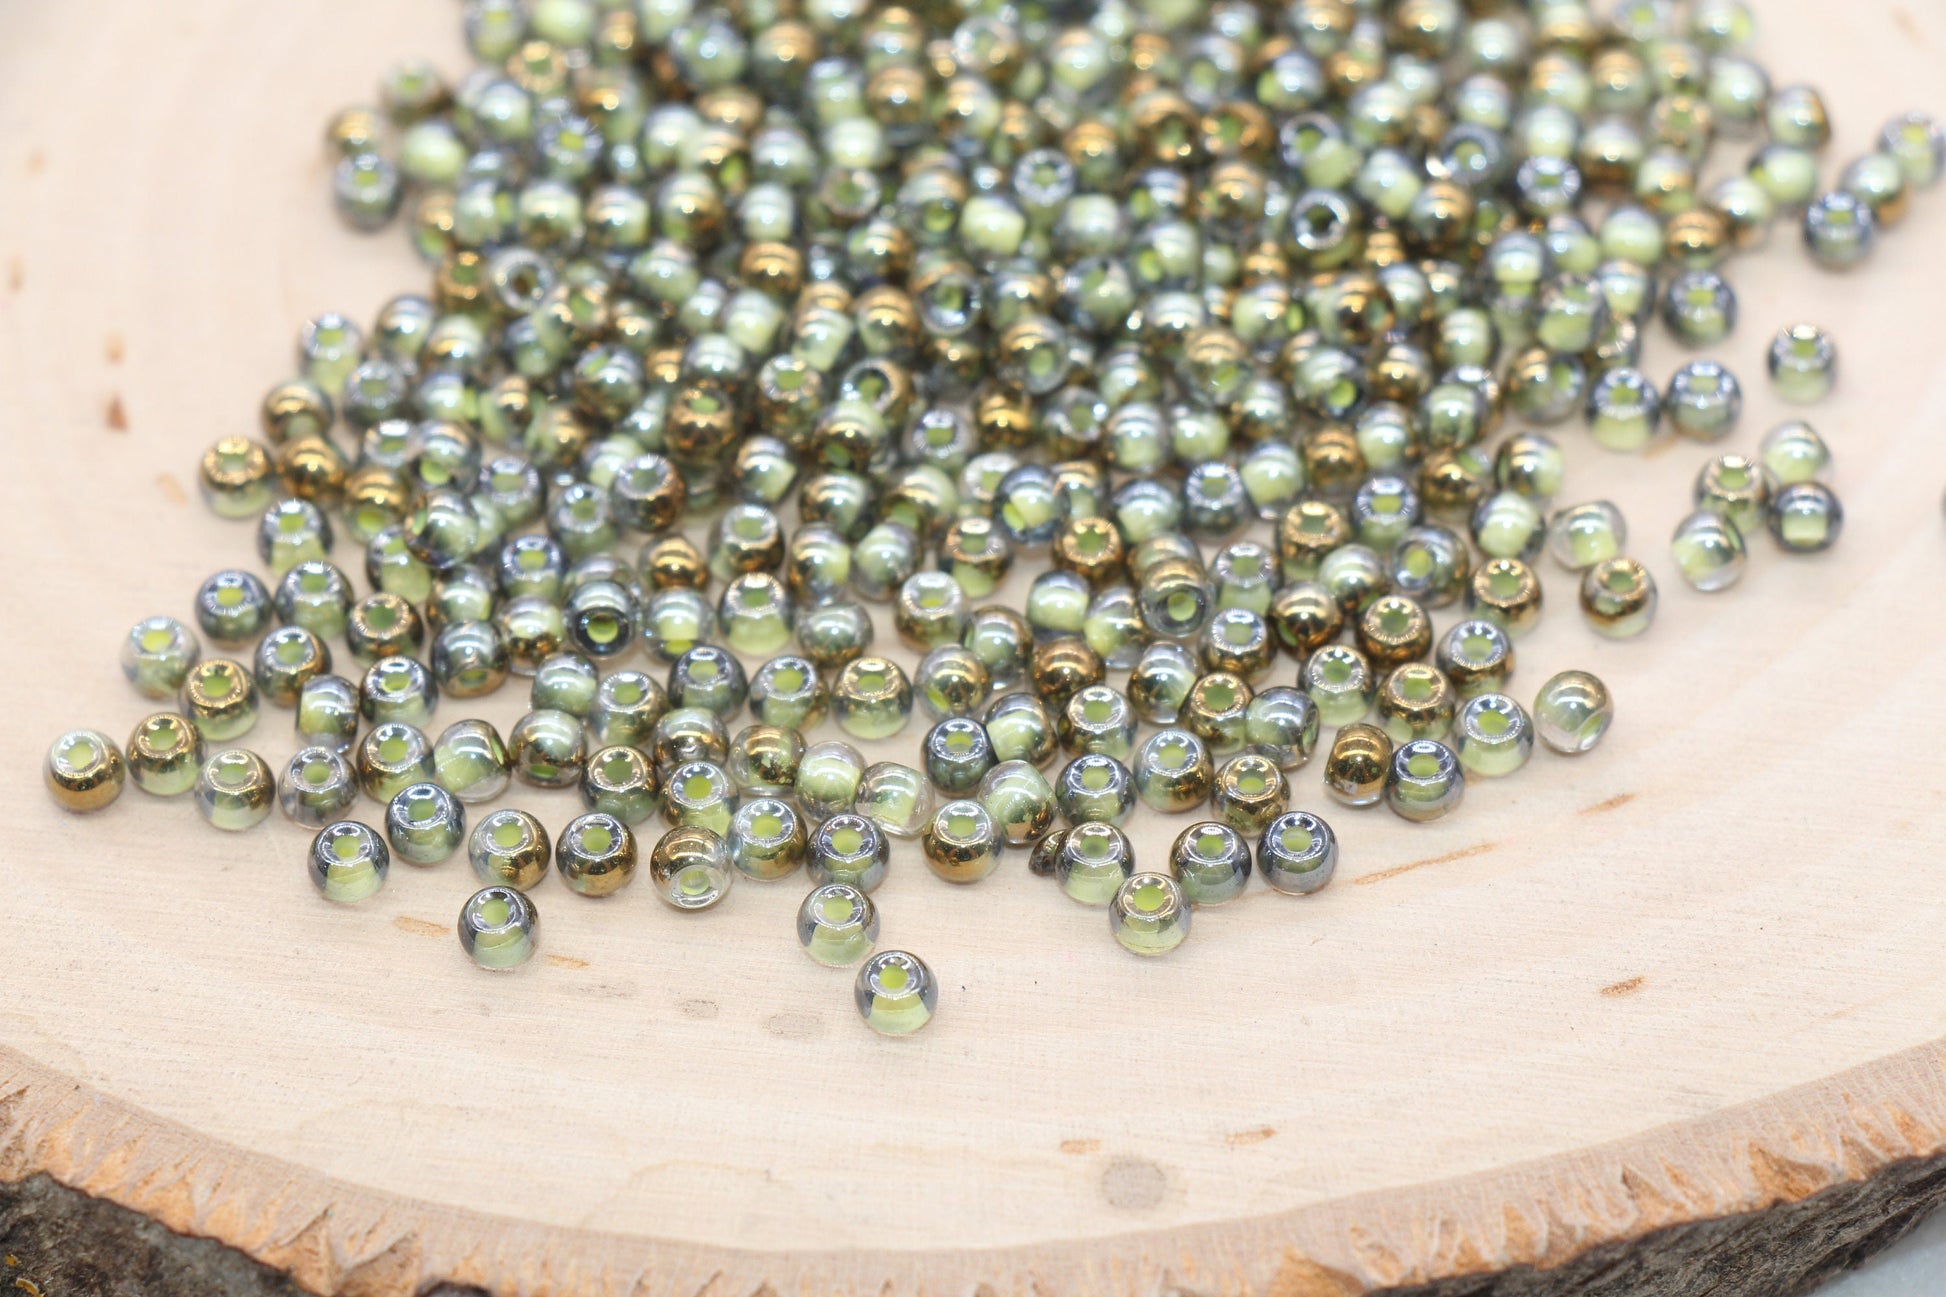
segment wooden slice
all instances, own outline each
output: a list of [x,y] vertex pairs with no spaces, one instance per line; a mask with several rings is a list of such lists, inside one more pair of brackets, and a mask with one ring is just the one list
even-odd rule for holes
[[[194,498],[194,459],[217,435],[254,432],[257,395],[290,373],[297,325],[328,309],[362,318],[428,279],[398,234],[354,236],[329,214],[322,123],[398,57],[424,51],[458,72],[457,5],[365,0],[96,1],[11,7],[0,69],[0,410],[3,414],[0,704],[15,751],[0,767],[7,961],[0,1001],[0,1168],[11,1179],[39,1172],[272,1263],[317,1291],[401,1296],[442,1278],[522,1294],[1055,1295],[1244,1292],[1326,1297],[1538,1266],[1528,1292],[1560,1292],[1596,1256],[1650,1265],[1716,1218],[1761,1211],[1775,1292],[1832,1256],[1831,1204],[1860,1240],[1941,1192],[1922,1164],[1946,1146],[1946,892],[1939,813],[1946,391],[1940,363],[1946,193],[1924,194],[1859,274],[1811,271],[1788,224],[1734,270],[1744,326],[1717,354],[1743,376],[1749,408],[1724,450],[1748,451],[1788,410],[1767,389],[1761,356],[1772,331],[1803,318],[1833,329],[1844,357],[1840,394],[1805,413],[1831,440],[1850,525],[1831,554],[1787,559],[1762,537],[1738,588],[1703,597],[1677,579],[1667,544],[1708,448],[1678,441],[1620,458],[1564,427],[1572,500],[1614,499],[1663,591],[1659,624],[1633,643],[1598,640],[1574,611],[1571,580],[1547,568],[1551,616],[1519,647],[1518,694],[1571,666],[1608,680],[1620,717],[1600,750],[1473,786],[1460,813],[1426,827],[1325,802],[1313,762],[1297,794],[1340,830],[1339,878],[1303,900],[1263,889],[1197,916],[1191,941],[1167,959],[1139,961],[1017,860],[976,888],[941,883],[903,843],[881,898],[885,945],[920,952],[943,983],[937,1022],[907,1041],[875,1037],[853,1011],[849,974],[811,965],[790,935],[802,883],[741,884],[716,911],[677,915],[641,884],[600,903],[542,884],[544,958],[499,977],[467,963],[452,928],[472,881],[463,863],[397,868],[378,898],[349,910],[319,900],[302,878],[306,833],[280,820],[236,836],[210,831],[189,804],[130,793],[101,815],[67,817],[43,795],[36,766],[56,732],[85,723],[120,738],[150,709],[117,676],[119,637],[141,615],[187,612],[196,582],[223,565],[255,566],[251,527],[212,518]],[[1883,119],[1936,89],[1946,15],[1936,3],[1767,4],[1761,52],[1780,78],[1816,79],[1838,124],[1828,172],[1869,145]],[[1133,827],[1142,860],[1157,865],[1183,822],[1145,814]],[[247,741],[279,764],[294,747],[287,714],[271,711]],[[508,796],[557,827],[579,809],[572,792]],[[525,705],[512,687],[477,711],[506,726]],[[920,725],[873,753],[912,761]],[[1680,358],[1660,337],[1647,367],[1662,379]],[[1752,1292],[1732,1266],[1707,1291]],[[1704,1292],[1698,1270],[1654,1292]]]

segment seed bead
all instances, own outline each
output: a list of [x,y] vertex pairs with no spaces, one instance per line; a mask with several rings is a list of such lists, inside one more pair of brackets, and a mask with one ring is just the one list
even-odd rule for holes
[[627,826],[613,816],[597,812],[575,818],[561,830],[554,847],[555,866],[564,884],[581,895],[595,897],[611,895],[632,881],[637,863],[638,848],[635,838]]
[[1195,734],[1180,728],[1166,728],[1148,737],[1137,750],[1132,771],[1137,795],[1153,809],[1166,813],[1182,813],[1200,806],[1208,797],[1214,781],[1214,772],[1209,751]]
[[539,820],[527,812],[513,809],[500,809],[489,814],[476,823],[468,839],[468,859],[474,874],[483,884],[513,887],[525,891],[545,880],[552,857],[552,847]]
[[173,713],[157,713],[137,723],[127,743],[125,760],[128,780],[139,790],[157,796],[176,796],[191,791],[205,758],[202,736],[187,720]]
[[201,659],[201,645],[187,626],[172,617],[154,616],[139,621],[131,629],[123,644],[121,662],[125,676],[143,696],[154,699],[177,697],[191,671]]
[[879,762],[869,766],[860,782],[853,810],[877,823],[888,836],[901,839],[918,838],[935,805],[932,788],[920,771],[897,762]]
[[1375,806],[1382,798],[1394,750],[1393,742],[1384,730],[1375,725],[1359,723],[1344,726],[1338,730],[1325,764],[1324,780],[1327,791],[1341,803],[1356,807]]
[[1536,735],[1551,749],[1565,756],[1588,752],[1601,741],[1613,720],[1613,704],[1606,686],[1596,677],[1587,672],[1572,670],[1557,674],[1546,682],[1537,694],[1533,710]]
[[1198,906],[1221,904],[1241,895],[1248,881],[1252,865],[1251,850],[1242,833],[1233,826],[1211,821],[1190,826],[1174,840],[1169,857],[1170,874],[1187,901]]
[[44,780],[55,802],[65,810],[81,813],[103,810],[120,796],[127,777],[127,765],[121,752],[106,735],[94,730],[74,730],[62,735],[50,746],[43,768]]
[[181,690],[181,709],[206,740],[215,743],[227,742],[241,737],[253,728],[259,716],[259,696],[252,676],[240,663],[227,659],[210,659],[198,663],[189,670]]
[[1274,760],[1260,755],[1246,753],[1230,758],[1215,774],[1211,801],[1213,812],[1236,832],[1252,836],[1260,834],[1268,823],[1288,809],[1289,789],[1282,770]]
[[980,803],[968,800],[946,802],[925,825],[921,838],[925,859],[934,873],[949,882],[960,883],[976,882],[990,875],[998,865],[1005,841],[998,825]]
[[1580,586],[1580,606],[1589,623],[1599,634],[1612,639],[1631,638],[1647,630],[1653,620],[1657,603],[1657,591],[1653,578],[1644,566],[1632,559],[1618,557],[1607,559],[1586,571]]
[[1133,850],[1122,831],[1109,823],[1088,822],[1066,831],[1054,865],[1054,873],[1064,893],[1079,903],[1092,906],[1108,906],[1124,880],[1134,873]]
[[884,951],[869,957],[860,969],[854,985],[854,998],[860,1014],[871,1028],[883,1035],[902,1036],[914,1033],[929,1023],[935,1013],[938,996],[937,982],[930,970],[918,957],[902,951]]
[[1772,496],[1767,507],[1764,520],[1772,536],[1785,551],[1791,553],[1814,553],[1830,548],[1837,540],[1843,525],[1843,510],[1838,496],[1821,482],[1805,481],[1784,487]]
[[1189,933],[1192,910],[1184,888],[1166,874],[1145,873],[1133,875],[1122,882],[1108,906],[1111,933],[1124,948],[1137,955],[1152,956],[1165,954],[1179,946]]
[[195,805],[205,819],[215,827],[229,831],[242,831],[261,823],[272,811],[277,795],[276,781],[270,769],[260,756],[243,748],[230,748],[213,753],[205,762],[193,790]]
[[355,821],[343,820],[323,827],[314,838],[307,854],[307,872],[315,888],[325,899],[342,904],[350,904],[369,898],[383,886],[390,869],[390,854],[382,836],[371,827]]
[[531,958],[537,948],[538,932],[538,913],[533,903],[521,890],[497,884],[483,888],[468,899],[461,909],[457,929],[462,948],[475,963],[486,969],[505,970],[517,967]]
[[1461,765],[1470,776],[1497,777],[1511,774],[1526,764],[1532,753],[1535,735],[1533,723],[1525,709],[1511,697],[1500,693],[1485,693],[1469,699],[1461,707],[1455,722],[1453,746]]
[[1335,871],[1338,855],[1338,845],[1335,833],[1321,817],[1302,811],[1293,811],[1280,816],[1267,827],[1258,845],[1256,860],[1258,871],[1272,889],[1288,894],[1304,895],[1317,891],[1329,883]]
[[493,800],[505,791],[511,780],[511,755],[496,728],[484,720],[470,719],[457,722],[445,728],[433,743],[431,755],[435,782],[464,803],[478,803]]
[[1385,781],[1384,795],[1387,806],[1403,818],[1417,822],[1424,822],[1443,817],[1458,807],[1466,790],[1464,772],[1453,750],[1433,739],[1413,739],[1394,748]]
[[775,797],[763,797],[742,803],[732,821],[726,843],[732,865],[746,876],[765,881],[773,881],[794,874],[804,863],[808,847],[808,836],[801,817],[784,801]]
[[696,825],[674,828],[660,839],[649,856],[650,875],[658,896],[671,907],[685,912],[715,907],[727,896],[736,875],[726,843],[716,832]]
[[1746,546],[1738,528],[1724,516],[1709,510],[1697,510],[1679,524],[1672,539],[1672,550],[1679,570],[1692,587],[1706,593],[1721,591],[1734,584],[1740,577],[1746,562]]
[[813,889],[800,905],[796,923],[799,942],[814,961],[829,967],[844,967],[858,962],[868,956],[878,937],[880,922],[875,906],[867,894],[850,884],[830,883]]
[[811,832],[807,856],[808,872],[815,883],[846,883],[865,892],[873,891],[883,882],[889,867],[889,844],[878,824],[863,816],[845,813],[827,819]]
[[1825,331],[1812,324],[1797,324],[1780,331],[1772,340],[1766,355],[1767,368],[1773,385],[1782,399],[1795,404],[1808,404],[1823,399],[1834,387],[1837,371],[1837,350],[1834,342]]
[[1323,724],[1340,727],[1362,720],[1376,699],[1376,684],[1370,664],[1361,652],[1348,646],[1332,644],[1322,647],[1306,661],[1300,677],[1301,686],[1317,708]]

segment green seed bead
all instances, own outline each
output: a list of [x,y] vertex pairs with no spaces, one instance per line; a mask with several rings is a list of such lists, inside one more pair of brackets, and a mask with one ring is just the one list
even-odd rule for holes
[[201,659],[202,647],[189,628],[173,617],[152,616],[137,622],[124,641],[121,658],[124,674],[140,693],[152,699],[173,698],[180,691],[191,670]]
[[1146,648],[1132,670],[1128,690],[1129,701],[1141,718],[1152,723],[1167,725],[1175,722],[1202,672],[1195,658],[1182,645],[1167,641],[1157,641]]
[[542,788],[563,788],[575,785],[580,780],[586,757],[586,740],[582,723],[569,712],[551,709],[542,709],[528,712],[515,725],[506,738],[514,776],[530,786]]
[[307,856],[307,872],[314,886],[325,899],[338,903],[350,904],[369,898],[383,886],[390,869],[390,854],[382,837],[370,827],[358,822],[346,820],[326,826],[314,838]]
[[349,581],[341,570],[326,560],[308,560],[296,564],[284,573],[273,595],[273,607],[278,617],[286,623],[301,627],[324,639],[336,638],[344,633],[352,601]]
[[300,692],[296,707],[295,728],[300,744],[304,746],[325,746],[343,755],[352,752],[360,724],[357,689],[348,681],[333,674],[309,680]]
[[1121,830],[1107,823],[1086,822],[1066,831],[1054,863],[1054,873],[1064,892],[1073,900],[1091,906],[1109,906],[1123,882],[1134,873],[1133,850]]
[[502,970],[514,968],[530,959],[537,948],[538,915],[533,903],[523,892],[505,885],[492,885],[477,891],[462,907],[457,927],[460,943],[470,958],[484,969]]
[[553,653],[537,664],[530,687],[529,704],[531,709],[561,711],[578,718],[583,717],[591,710],[600,685],[599,671],[591,660],[574,650]]
[[102,809],[117,799],[123,790],[128,768],[121,752],[106,735],[94,730],[75,730],[62,735],[51,745],[43,766],[44,781],[57,804],[72,812],[89,812]]
[[1761,466],[1740,455],[1723,455],[1706,462],[1699,473],[1693,489],[1693,499],[1698,508],[1720,514],[1732,523],[1740,535],[1754,535],[1761,525],[1775,483]]
[[660,804],[660,783],[654,768],[638,749],[624,746],[611,746],[600,749],[590,756],[582,772],[579,786],[584,807],[607,814],[630,826],[637,825],[654,814]]
[[394,855],[410,863],[422,865],[436,864],[450,857],[466,836],[465,810],[454,796],[434,782],[423,782],[402,788],[388,804],[385,824],[388,841]]
[[554,849],[555,867],[565,885],[584,896],[597,897],[611,895],[632,881],[637,864],[638,848],[631,830],[614,817],[595,811],[570,821],[557,838]]
[[1566,756],[1587,752],[1600,742],[1613,720],[1613,704],[1606,686],[1592,674],[1578,670],[1562,672],[1549,679],[1537,694],[1533,711],[1536,734],[1549,748]]
[[1879,148],[1897,159],[1909,184],[1918,190],[1932,187],[1946,171],[1946,133],[1933,118],[1921,112],[1910,112],[1892,119],[1881,131]]
[[813,821],[821,822],[851,810],[868,764],[855,748],[841,741],[824,741],[809,747],[800,761],[795,789],[799,804]]
[[239,663],[225,659],[211,659],[198,663],[190,669],[182,687],[180,708],[207,741],[214,743],[226,742],[241,737],[254,727],[259,715],[258,694],[253,678]]
[[190,791],[199,775],[205,756],[202,737],[186,719],[171,713],[157,713],[136,724],[127,743],[125,761],[128,779],[141,791],[158,796],[175,796]]
[[1626,521],[1618,508],[1609,501],[1599,500],[1568,507],[1556,512],[1548,523],[1546,548],[1554,561],[1568,571],[1583,571],[1620,554],[1627,537]]
[[1655,386],[1637,369],[1625,366],[1608,370],[1592,386],[1589,393],[1587,414],[1590,430],[1598,443],[1610,450],[1637,451],[1646,446],[1656,433],[1660,418],[1660,395]]
[[[1138,955],[1149,956],[1165,954],[1179,946],[1188,935],[1191,916],[1190,902],[1183,887],[1165,874],[1145,873],[1134,875],[1123,881],[1109,904],[1110,931],[1124,948]],[[1247,867],[1247,847],[1244,853]]]
[[663,817],[673,827],[696,826],[706,828],[719,836],[727,834],[741,797],[735,783],[721,766],[712,761],[695,760],[682,763],[669,772],[663,791]]
[[339,753],[325,747],[308,747],[298,751],[287,765],[279,789],[279,804],[287,818],[300,825],[317,828],[344,818],[356,800],[360,790],[355,774],[350,765]]
[[799,731],[813,728],[822,721],[829,708],[829,695],[815,667],[808,659],[789,655],[773,658],[758,669],[749,681],[748,701],[752,714],[765,725]]
[[744,573],[728,583],[718,603],[717,620],[727,643],[739,652],[753,656],[775,653],[789,642],[792,634],[792,601],[782,582],[768,573]]
[[433,780],[434,774],[431,746],[423,732],[406,723],[386,723],[373,728],[358,745],[354,765],[362,790],[373,800],[389,803],[404,787]]
[[1746,548],[1742,535],[1734,524],[1720,514],[1699,509],[1679,523],[1672,540],[1672,552],[1680,572],[1693,587],[1705,593],[1720,591],[1734,584],[1740,577],[1746,562]]
[[807,852],[807,864],[811,878],[820,884],[834,882],[847,883],[869,893],[883,882],[889,867],[889,842],[876,823],[860,815],[844,813],[831,817],[811,832]]
[[1256,861],[1259,873],[1273,889],[1287,894],[1304,895],[1317,891],[1329,883],[1335,871],[1338,849],[1335,833],[1322,818],[1308,812],[1296,811],[1282,815],[1270,825],[1260,840]]
[[1803,481],[1781,489],[1771,497],[1764,520],[1778,544],[1789,553],[1820,552],[1834,544],[1842,528],[1843,510],[1837,496],[1824,483]]
[[647,747],[658,721],[669,711],[669,699],[663,687],[643,672],[624,671],[602,679],[584,723],[589,742],[603,746],[620,745],[638,747]]
[[1185,729],[1168,728],[1150,735],[1137,750],[1132,771],[1136,792],[1146,804],[1163,813],[1181,813],[1201,805],[1209,795],[1215,777],[1210,757],[1202,741]]
[[1046,705],[1035,695],[1024,693],[1010,693],[995,699],[986,710],[983,722],[994,757],[999,761],[1024,761],[1037,766],[1051,759],[1057,747],[1058,737],[1056,725]]
[[991,686],[997,690],[1005,690],[1025,678],[1033,647],[1032,631],[1019,613],[1005,607],[989,606],[974,611],[970,616],[962,641],[963,646],[973,653],[987,670]]
[[1829,335],[1815,325],[1797,324],[1780,331],[1771,342],[1767,355],[1767,367],[1774,387],[1784,400],[1797,404],[1807,404],[1823,399],[1833,388],[1837,370],[1837,350]]
[[650,872],[658,897],[674,909],[692,911],[713,907],[726,897],[736,877],[729,850],[721,836],[706,827],[691,825],[671,829],[657,844],[650,855]]
[[1385,779],[1384,798],[1387,806],[1403,818],[1416,822],[1425,822],[1442,817],[1459,807],[1465,791],[1464,771],[1451,749],[1435,739],[1415,739],[1395,747]]
[[1057,806],[1053,790],[1036,766],[1024,760],[1004,760],[987,772],[978,785],[977,799],[998,828],[1007,846],[1027,847],[1052,827]]
[[1532,719],[1518,702],[1503,693],[1485,693],[1469,699],[1460,709],[1454,725],[1454,750],[1462,766],[1470,776],[1499,777],[1511,774],[1526,764],[1533,750],[1535,734]]
[[833,711],[839,726],[853,736],[869,740],[888,738],[902,731],[911,717],[914,691],[902,668],[885,658],[868,656],[855,659],[841,669],[832,691]]
[[843,967],[859,962],[870,953],[878,938],[880,924],[876,908],[868,895],[854,886],[842,883],[831,883],[813,889],[800,905],[796,923],[799,942],[811,958],[827,967]]
[[1759,461],[1781,487],[1819,479],[1829,466],[1831,455],[1826,444],[1810,425],[1801,421],[1791,421],[1773,428],[1760,442]]
[[219,644],[237,645],[254,640],[269,624],[273,614],[269,593],[261,580],[251,573],[235,570],[227,570],[214,574],[203,583],[195,597],[195,615],[199,628],[206,637]]
[[1251,873],[1251,853],[1248,843],[1234,827],[1205,821],[1191,826],[1178,836],[1169,852],[1170,873],[1187,901],[1199,906],[1225,903],[1242,894]]
[[903,951],[885,951],[871,956],[861,968],[854,986],[854,997],[861,1015],[870,1027],[881,1034],[893,1036],[909,1035],[923,1028],[933,1018],[938,998],[937,983],[929,968],[915,956]]
[[528,889],[545,880],[553,851],[541,822],[527,812],[510,809],[493,811],[476,824],[468,840],[468,857],[474,874],[482,883]]
[[880,762],[869,767],[860,782],[854,805],[855,812],[872,820],[886,833],[895,838],[911,839],[918,836],[933,813],[934,798],[931,786],[919,771],[900,763]]
[[959,800],[946,803],[927,822],[921,835],[925,858],[935,874],[949,882],[972,883],[989,876],[998,866],[1005,843],[1000,827],[977,801]]
[[269,816],[276,799],[276,782],[268,766],[257,754],[241,748],[231,748],[216,752],[205,761],[194,788],[194,800],[198,810],[216,828],[238,832],[253,827]]
[[804,862],[807,852],[808,836],[802,820],[786,802],[774,797],[764,797],[742,803],[734,816],[726,840],[731,862],[738,871],[755,879],[773,881],[794,873]]

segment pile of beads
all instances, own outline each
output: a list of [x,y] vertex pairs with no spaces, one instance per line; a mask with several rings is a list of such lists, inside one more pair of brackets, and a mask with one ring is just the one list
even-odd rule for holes
[[[139,722],[126,748],[87,730],[54,743],[46,781],[70,810],[105,806],[128,779],[239,830],[281,810],[315,834],[307,867],[324,897],[351,903],[383,886],[393,855],[424,866],[464,852],[482,887],[461,909],[460,942],[483,967],[512,968],[535,949],[533,889],[550,872],[592,898],[630,885],[644,857],[655,894],[678,912],[717,906],[738,879],[811,878],[796,929],[814,961],[859,969],[857,1009],[880,1032],[916,1031],[934,1012],[937,982],[914,955],[873,949],[893,842],[914,839],[941,880],[973,885],[1019,851],[1140,955],[1175,949],[1196,909],[1236,898],[1252,875],[1299,896],[1331,880],[1339,838],[1297,798],[1297,776],[1323,741],[1323,787],[1337,802],[1427,822],[1456,810],[1470,781],[1514,775],[1535,751],[1588,752],[1614,715],[1601,680],[1564,670],[1524,705],[1509,693],[1518,641],[1542,615],[1541,551],[1573,578],[1590,627],[1618,639],[1650,629],[1658,592],[1612,502],[1561,504],[1562,450],[1546,429],[1579,417],[1601,447],[1634,453],[1670,434],[1713,443],[1735,431],[1742,387],[1723,364],[1696,358],[1660,385],[1641,369],[1643,336],[1658,320],[1685,347],[1715,346],[1736,326],[1739,305],[1722,266],[1790,218],[1820,266],[1856,266],[1946,165],[1946,136],[1925,116],[1903,116],[1823,189],[1826,107],[1808,86],[1777,87],[1745,52],[1753,23],[1743,0],[1494,3],[1451,0],[1144,0],[1036,7],[662,0],[467,0],[464,32],[479,65],[455,82],[412,62],[330,125],[336,206],[360,230],[404,219],[433,287],[390,301],[369,330],[330,314],[303,327],[296,374],[264,397],[259,437],[225,436],[201,460],[202,494],[219,515],[251,522],[262,569],[217,572],[193,597],[194,627],[161,615],[135,625],[122,650],[129,681],[175,707]],[[1672,549],[1680,575],[1703,592],[1736,582],[1758,528],[1791,553],[1829,547],[1843,520],[1818,433],[1798,422],[1704,466]],[[1817,401],[1835,381],[1832,339],[1807,324],[1778,333],[1767,368],[1785,400]],[[514,785],[578,791],[584,812],[553,835],[521,809],[468,814]],[[1168,815],[1203,811],[1162,861],[1140,862],[1121,828],[1139,802]],[[281,774],[241,747],[265,705],[293,710],[300,749]],[[483,719],[434,716],[524,678],[530,708],[505,736]],[[927,727],[915,763],[869,762],[850,744],[904,734],[918,713]],[[991,601],[1017,559],[1045,560],[1019,609]],[[1748,165],[1702,183],[1716,145],[1749,141]],[[878,654],[875,604],[918,666]]]

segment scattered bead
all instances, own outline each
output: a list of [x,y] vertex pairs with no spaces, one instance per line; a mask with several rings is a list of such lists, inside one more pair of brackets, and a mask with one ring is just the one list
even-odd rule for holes
[[[1120,885],[1109,905],[1110,928],[1117,941],[1133,954],[1149,956],[1165,954],[1179,946],[1189,933],[1191,916],[1190,905],[1183,888],[1169,876],[1153,873],[1132,875]],[[1249,855],[1245,850],[1245,866],[1247,870]]]
[[931,970],[917,957],[902,951],[884,951],[870,957],[860,969],[855,984],[854,994],[860,1015],[873,1030],[888,1036],[908,1035],[923,1028],[932,1018],[937,1004],[938,988]]
[[127,766],[121,752],[108,737],[94,730],[75,730],[60,736],[50,747],[44,765],[44,779],[54,799],[63,809],[74,812],[92,812],[108,806],[121,795],[127,775]]
[[1549,748],[1566,756],[1588,752],[1601,741],[1613,719],[1613,706],[1607,688],[1596,676],[1582,671],[1565,671],[1549,679],[1537,693],[1533,712],[1536,734]]
[[460,943],[470,958],[482,968],[501,970],[514,968],[530,959],[537,947],[538,915],[533,903],[522,891],[510,886],[492,885],[477,891],[462,907],[457,926]]

